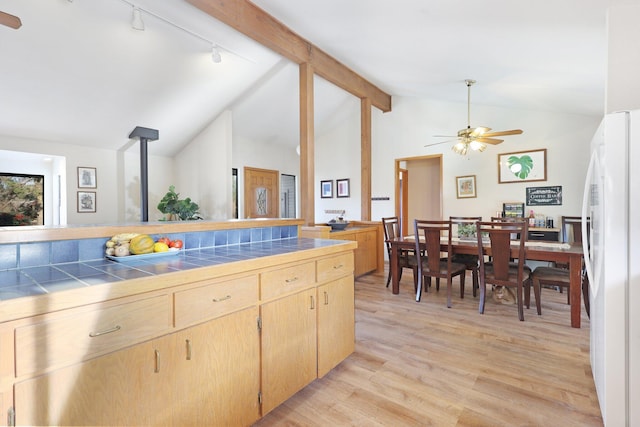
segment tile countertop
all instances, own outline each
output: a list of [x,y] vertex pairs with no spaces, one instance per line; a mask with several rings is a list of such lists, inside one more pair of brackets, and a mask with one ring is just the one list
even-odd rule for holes
[[93,260],[5,270],[0,271],[0,301],[24,297],[49,294],[54,292],[134,279],[234,262],[251,260],[257,258],[282,254],[288,254],[299,251],[337,245],[344,242],[338,240],[295,238],[198,249],[185,250],[177,255],[119,262],[105,258]]

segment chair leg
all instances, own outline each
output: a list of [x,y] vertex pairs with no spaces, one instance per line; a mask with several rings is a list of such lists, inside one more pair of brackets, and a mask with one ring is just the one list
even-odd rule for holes
[[415,296],[416,302],[420,302],[421,298],[423,282],[424,282],[424,277],[418,277],[418,279],[416,285],[416,298]]
[[472,272],[472,287],[473,287],[472,292],[474,299],[477,295],[477,290],[479,286],[478,281],[478,273],[477,269],[473,269]]
[[486,283],[479,283],[480,296],[479,299],[479,313],[482,314],[484,313],[484,309],[486,292]]
[[386,287],[388,288],[391,281],[392,275],[391,267],[389,265],[388,279],[387,277]]
[[516,292],[517,294],[516,296],[518,308],[518,313],[519,319],[520,321],[524,321],[523,299],[523,286],[521,282],[516,288]]
[[[537,314],[541,316],[541,287],[538,279],[537,281],[533,281],[534,293],[536,300],[536,304]],[[528,280],[531,281],[531,279]]]
[[[452,307],[451,297],[452,291],[452,277],[448,277],[447,280],[447,307],[450,308]],[[440,279],[435,279],[438,280]]]
[[524,290],[524,304],[527,309],[531,308],[530,307],[530,297],[531,283],[532,279],[530,277],[525,281]]
[[589,290],[589,280],[587,275],[585,274],[582,281],[582,290],[584,303],[586,312],[588,317],[590,318],[590,311]]

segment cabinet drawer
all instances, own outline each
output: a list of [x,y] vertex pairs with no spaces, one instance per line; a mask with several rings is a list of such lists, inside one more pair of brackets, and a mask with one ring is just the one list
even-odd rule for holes
[[203,286],[174,293],[175,326],[179,328],[224,315],[258,303],[258,283],[257,274],[246,277],[214,283]]
[[342,277],[346,275],[352,275],[354,272],[354,256],[352,251],[348,253],[342,254],[333,257],[322,259],[317,261],[317,281],[320,283]]
[[552,241],[556,242],[559,241],[559,231],[529,230],[528,233],[528,240],[547,241]]
[[70,363],[86,359],[132,345],[155,337],[167,332],[170,327],[170,306],[167,294],[104,308],[96,306],[95,310],[72,313],[36,324],[15,328],[16,374],[18,376],[44,370],[51,366]]
[[261,299],[266,300],[274,298],[284,294],[311,286],[315,285],[315,262],[311,262],[262,273],[260,276],[260,285]]

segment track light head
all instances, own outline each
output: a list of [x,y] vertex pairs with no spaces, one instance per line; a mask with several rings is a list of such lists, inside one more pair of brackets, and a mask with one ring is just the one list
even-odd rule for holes
[[211,52],[212,57],[212,61],[215,63],[220,63],[222,62],[222,58],[219,50],[217,46],[213,44],[212,49],[212,54]]
[[141,10],[137,7],[133,6],[132,16],[132,20],[131,24],[132,28],[136,30],[143,31],[145,30],[145,26],[143,20],[142,21]]

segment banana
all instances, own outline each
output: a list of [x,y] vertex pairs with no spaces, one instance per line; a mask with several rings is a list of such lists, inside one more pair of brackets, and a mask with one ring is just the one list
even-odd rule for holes
[[120,233],[114,236],[109,240],[113,241],[117,244],[128,242],[133,238],[138,235],[140,234],[138,233]]

